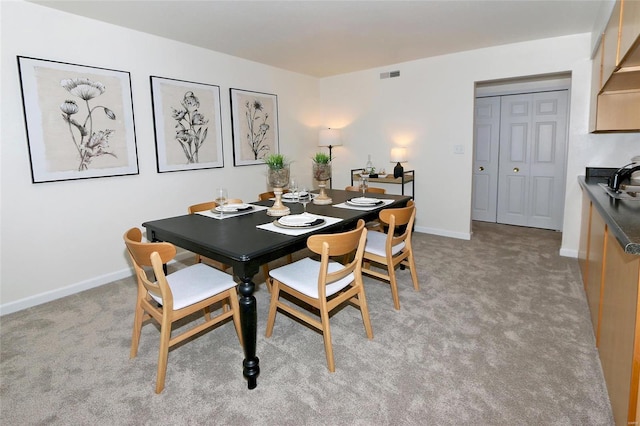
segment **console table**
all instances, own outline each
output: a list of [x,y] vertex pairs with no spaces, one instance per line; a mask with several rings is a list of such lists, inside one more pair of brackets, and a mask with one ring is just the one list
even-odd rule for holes
[[[372,182],[387,184],[396,184],[401,185],[401,195],[405,195],[405,185],[410,183],[412,191],[411,196],[415,200],[415,170],[407,170],[409,171],[404,171],[403,175],[397,178],[393,178],[393,174],[388,174],[384,177],[369,177],[367,181]],[[351,169],[351,185],[354,186],[354,179],[357,180],[360,178],[360,172],[365,170],[361,168],[356,169]]]

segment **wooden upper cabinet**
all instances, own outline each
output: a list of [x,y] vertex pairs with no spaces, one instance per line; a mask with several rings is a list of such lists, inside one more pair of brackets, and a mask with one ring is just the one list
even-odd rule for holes
[[619,63],[619,57],[620,21],[621,21],[620,14],[622,7],[621,1],[617,1],[612,12],[611,16],[605,29],[603,51],[603,74],[605,81],[615,71]]
[[597,131],[597,116],[598,96],[604,83],[602,72],[603,48],[604,40],[601,38],[598,48],[592,62],[592,77],[591,88],[592,86],[590,103],[589,126],[590,131]]
[[[640,66],[640,48],[638,48],[640,32],[640,1],[621,0],[621,23],[619,48],[620,60],[625,59],[625,66]],[[632,47],[635,47],[635,55],[630,54]],[[624,56],[629,54],[628,59]],[[631,63],[626,62],[631,61]]]
[[617,0],[615,4],[601,41],[600,46],[593,59],[592,98],[590,120],[590,132],[640,132],[640,0]]

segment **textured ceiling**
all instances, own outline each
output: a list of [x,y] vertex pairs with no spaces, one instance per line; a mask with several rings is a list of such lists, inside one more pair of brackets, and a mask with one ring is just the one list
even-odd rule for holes
[[612,0],[533,0],[514,0],[492,1],[483,0],[413,1],[161,1],[105,1],[101,0],[63,1],[32,1],[32,2],[80,15],[300,73],[322,77],[373,68],[421,58],[510,43],[589,32],[596,27],[598,14],[605,13]]

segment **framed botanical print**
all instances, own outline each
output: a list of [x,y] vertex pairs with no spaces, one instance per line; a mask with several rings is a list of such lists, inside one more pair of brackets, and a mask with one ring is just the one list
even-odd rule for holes
[[234,166],[238,166],[258,164],[264,164],[264,157],[270,154],[279,153],[277,95],[230,88],[233,143]]
[[33,183],[139,174],[130,78],[129,72],[19,56],[18,63]]
[[150,77],[152,97],[158,172],[165,172],[224,167],[223,152],[220,99],[220,86],[152,76]]

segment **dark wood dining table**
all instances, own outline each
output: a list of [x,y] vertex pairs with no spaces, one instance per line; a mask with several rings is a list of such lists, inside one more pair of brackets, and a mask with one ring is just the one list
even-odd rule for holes
[[[266,209],[247,214],[217,219],[198,214],[185,215],[145,222],[141,225],[146,228],[147,238],[151,241],[165,241],[187,250],[218,261],[231,266],[238,283],[242,334],[244,343],[243,375],[248,381],[248,389],[256,388],[259,371],[259,360],[256,354],[257,322],[254,276],[258,273],[260,266],[306,247],[307,238],[312,234],[340,232],[354,228],[359,219],[370,220],[377,218],[379,211],[385,208],[404,206],[412,198],[408,196],[384,194],[365,194],[370,197],[393,200],[391,204],[381,206],[368,211],[341,208],[325,205],[307,204],[307,212],[330,217],[342,218],[340,222],[318,229],[310,229],[308,233],[295,236],[287,235],[257,228],[257,226],[271,222],[278,218],[267,215]],[[363,195],[359,193],[341,190],[325,190],[335,205],[353,198]],[[286,203],[292,214],[302,213],[303,209],[302,205],[294,203]],[[274,201],[263,201],[250,204],[271,206]]]

